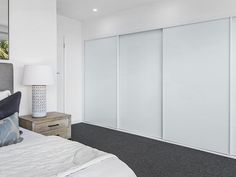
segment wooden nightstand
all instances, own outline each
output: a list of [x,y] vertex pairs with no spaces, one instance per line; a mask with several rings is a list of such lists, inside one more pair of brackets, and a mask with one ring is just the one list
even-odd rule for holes
[[71,115],[55,112],[49,112],[47,115],[47,117],[39,118],[32,118],[32,115],[20,116],[19,121],[20,126],[26,129],[42,134],[48,136],[52,135],[59,136],[68,139],[72,138],[71,137]]

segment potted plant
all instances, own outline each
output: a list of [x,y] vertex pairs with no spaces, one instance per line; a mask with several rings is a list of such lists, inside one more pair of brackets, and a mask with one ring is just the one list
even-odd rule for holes
[[8,41],[4,40],[5,41],[0,41],[0,59],[2,59],[7,60],[9,56],[9,46]]

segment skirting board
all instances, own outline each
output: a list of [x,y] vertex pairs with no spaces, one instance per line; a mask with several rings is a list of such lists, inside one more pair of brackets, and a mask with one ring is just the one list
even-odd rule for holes
[[180,146],[193,149],[195,150],[199,150],[200,151],[209,153],[225,157],[233,159],[236,159],[236,156],[225,154],[220,153],[216,152],[203,149],[195,147],[194,147],[187,145],[179,143],[166,140],[159,138],[144,136],[135,132],[131,132],[126,130],[118,129],[110,127],[107,127],[92,123],[85,121],[82,122],[88,124],[101,127],[113,130],[122,132],[138,136],[147,138],[163,142],[171,144]]

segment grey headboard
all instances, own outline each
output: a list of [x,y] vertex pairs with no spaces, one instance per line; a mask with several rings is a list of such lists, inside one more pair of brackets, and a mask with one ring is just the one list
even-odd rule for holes
[[13,66],[12,64],[4,63],[0,63],[0,91],[6,90],[10,90],[12,94],[14,92],[13,83]]

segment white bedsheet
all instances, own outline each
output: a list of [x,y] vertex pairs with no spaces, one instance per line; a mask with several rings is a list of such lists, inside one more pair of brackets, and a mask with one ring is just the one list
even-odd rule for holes
[[30,141],[26,140],[25,142],[14,145],[9,146],[0,148],[0,176],[3,177],[135,177],[135,175],[131,169],[124,163],[117,158],[116,156],[102,152],[84,145],[57,137],[51,136],[52,137],[39,136],[34,140]]
[[24,143],[34,141],[39,138],[41,138],[45,136],[41,134],[39,134],[34,132],[20,127],[20,130],[24,133],[20,136],[24,138],[23,139],[22,143]]

